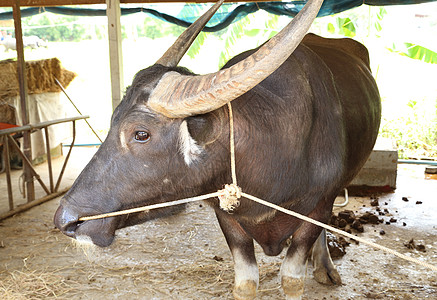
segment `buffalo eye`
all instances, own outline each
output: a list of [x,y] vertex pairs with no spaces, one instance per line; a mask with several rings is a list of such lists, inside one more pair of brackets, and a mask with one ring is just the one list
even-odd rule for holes
[[148,132],[144,131],[136,131],[134,137],[136,141],[141,142],[147,142],[150,138],[150,134]]

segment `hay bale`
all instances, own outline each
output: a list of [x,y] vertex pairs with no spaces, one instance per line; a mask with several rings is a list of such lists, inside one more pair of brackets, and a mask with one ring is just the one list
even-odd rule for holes
[[[38,94],[50,92],[61,92],[60,88],[55,81],[56,77],[64,87],[67,87],[76,76],[76,74],[63,68],[59,59],[55,58],[41,60],[26,62],[27,83],[28,89],[28,94]],[[0,100],[4,101],[9,98],[19,95],[19,90],[17,72],[17,62],[13,60],[0,61]]]

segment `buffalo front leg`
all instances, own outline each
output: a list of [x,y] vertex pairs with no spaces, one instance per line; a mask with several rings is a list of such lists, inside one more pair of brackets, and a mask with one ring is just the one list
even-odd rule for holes
[[304,292],[304,284],[308,257],[310,250],[322,230],[314,225],[304,222],[293,235],[290,246],[281,267],[281,284],[287,300],[296,300],[301,299]]
[[341,285],[342,281],[340,276],[331,258],[327,244],[326,231],[327,230],[323,229],[318,238],[314,244],[312,252],[312,259],[314,266],[314,270],[313,274],[316,281],[320,283],[329,285],[333,284],[337,285]]
[[221,228],[233,257],[235,274],[235,284],[233,292],[234,298],[238,300],[249,300],[255,298],[259,282],[259,274],[258,267],[255,256],[253,239],[247,235],[238,222],[237,222],[230,216],[226,213],[220,213],[222,212],[216,214]]

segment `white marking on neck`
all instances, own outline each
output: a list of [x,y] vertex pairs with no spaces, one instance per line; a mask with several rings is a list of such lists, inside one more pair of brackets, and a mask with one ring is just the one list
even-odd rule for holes
[[179,144],[180,148],[179,149],[180,153],[184,156],[184,160],[185,162],[188,166],[193,162],[198,159],[203,150],[191,136],[188,130],[187,122],[184,120],[181,125],[180,128]]

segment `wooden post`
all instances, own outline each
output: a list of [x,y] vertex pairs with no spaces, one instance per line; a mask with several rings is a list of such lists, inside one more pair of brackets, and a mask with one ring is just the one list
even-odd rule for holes
[[[24,57],[23,39],[21,21],[20,0],[16,0],[13,5],[13,12],[15,32],[17,59],[17,71],[19,87],[21,111],[22,125],[26,125],[29,124],[28,102],[27,93],[27,76]],[[30,168],[23,164],[24,179],[26,184],[27,192],[27,201],[30,202],[35,199],[34,186],[33,177]],[[30,131],[23,131],[23,153],[32,163],[32,156]]]
[[111,82],[112,99],[112,103],[113,111],[121,101],[124,87],[123,72],[122,47],[122,42],[120,18],[121,16],[120,4],[120,0],[106,0],[107,8],[108,28],[109,50]]

